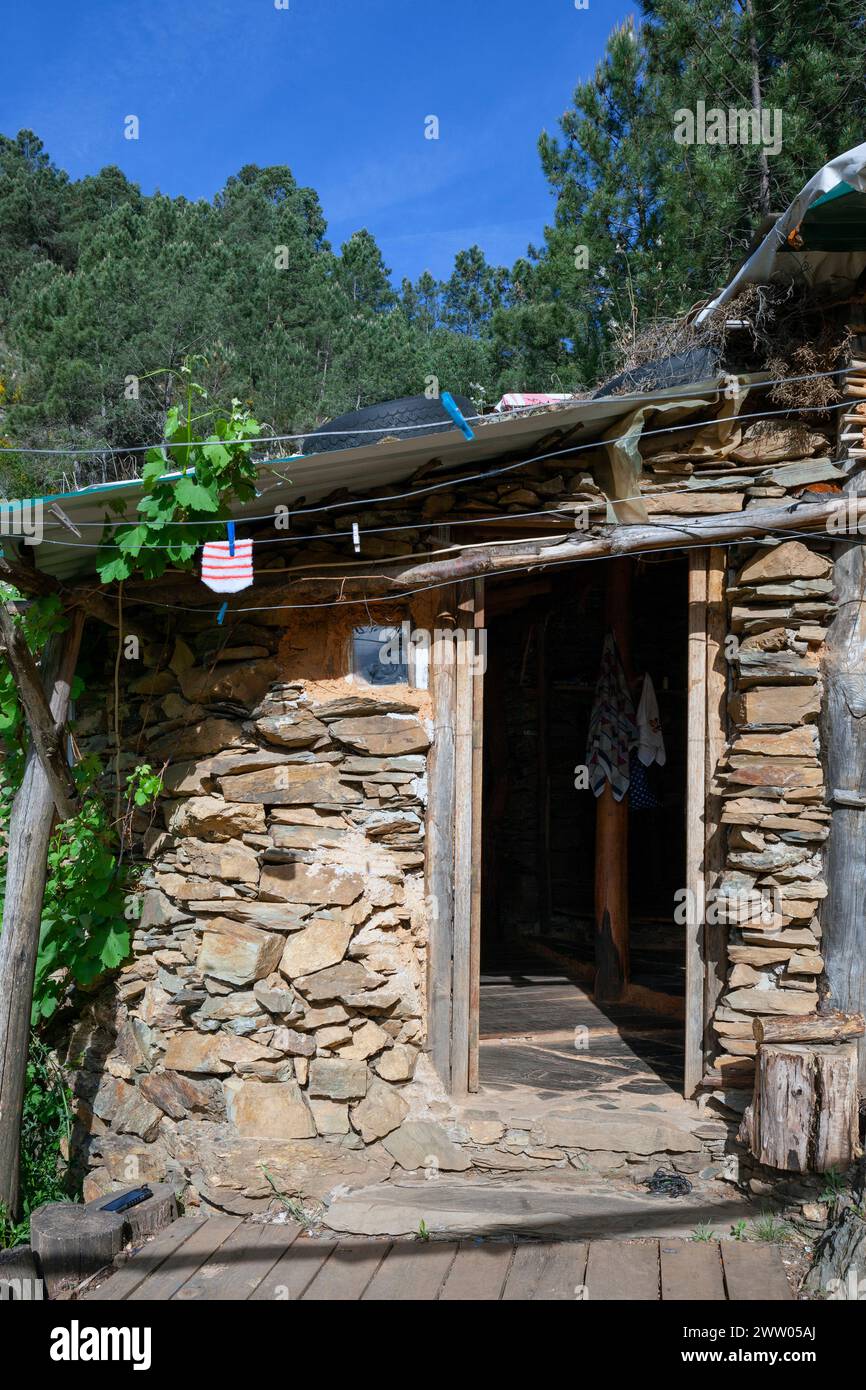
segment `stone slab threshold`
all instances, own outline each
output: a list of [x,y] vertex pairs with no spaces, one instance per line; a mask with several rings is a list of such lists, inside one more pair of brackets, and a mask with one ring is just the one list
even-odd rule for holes
[[488,1177],[476,1174],[439,1176],[432,1179],[397,1179],[337,1195],[323,1213],[324,1226],[338,1234],[398,1237],[416,1235],[423,1224],[432,1235],[481,1236],[521,1235],[542,1238],[597,1240],[668,1236],[689,1237],[699,1225],[709,1227],[716,1236],[728,1236],[732,1225],[741,1220],[751,1221],[760,1215],[760,1208],[736,1191],[716,1183],[698,1184],[684,1197],[655,1196],[633,1185],[560,1170],[550,1170],[527,1177]]
[[309,1237],[298,1223],[251,1223],[232,1216],[205,1219],[181,1218],[101,1284],[83,1295],[85,1300],[114,1301],[472,1301],[607,1301],[787,1301],[793,1296],[778,1249],[732,1241],[699,1243],[677,1238],[596,1241],[460,1240],[340,1240],[331,1235]]

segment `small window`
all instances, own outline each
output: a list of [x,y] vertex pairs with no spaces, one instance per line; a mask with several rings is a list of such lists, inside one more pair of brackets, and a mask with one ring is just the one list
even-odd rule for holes
[[355,678],[370,685],[384,685],[409,684],[409,671],[406,648],[401,627],[364,626],[353,629],[353,658],[352,667]]

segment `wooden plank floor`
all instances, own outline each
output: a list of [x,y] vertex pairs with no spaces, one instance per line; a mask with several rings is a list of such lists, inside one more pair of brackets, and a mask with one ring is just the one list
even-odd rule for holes
[[588,1299],[629,1301],[726,1300],[782,1301],[793,1298],[778,1247],[731,1241],[699,1243],[666,1238],[630,1241],[556,1242],[467,1239],[431,1242],[338,1239],[331,1235],[308,1237],[297,1224],[262,1224],[226,1217],[203,1219],[182,1218],[144,1247],[84,1299],[103,1300],[287,1300],[536,1301]]

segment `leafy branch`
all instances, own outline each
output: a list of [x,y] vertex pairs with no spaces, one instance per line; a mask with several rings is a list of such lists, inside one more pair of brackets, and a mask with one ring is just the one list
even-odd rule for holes
[[189,361],[180,369],[186,384],[186,407],[174,406],[167,411],[164,433],[166,443],[147,452],[141,479],[144,494],[137,506],[139,521],[112,527],[106,519],[96,566],[102,582],[124,581],[137,571],[145,578],[158,578],[169,565],[188,568],[200,542],[223,538],[232,500],[249,501],[255,496],[256,469],[252,456],[252,440],[260,434],[261,424],[233,398],[229,415],[216,418],[206,439],[196,438],[198,421],[214,416],[214,410],[193,415],[194,402],[207,400],[207,391],[192,378]]

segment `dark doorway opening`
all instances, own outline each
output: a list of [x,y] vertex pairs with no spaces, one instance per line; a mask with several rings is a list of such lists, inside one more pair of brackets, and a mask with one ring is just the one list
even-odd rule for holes
[[629,790],[627,861],[630,972],[627,990],[616,1004],[597,1004],[593,996],[596,962],[595,920],[596,798],[581,777],[606,630],[606,561],[586,564],[562,575],[487,588],[488,661],[485,685],[480,1023],[480,1084],[526,1084],[553,1092],[615,1087],[645,1092],[683,1088],[685,928],[675,920],[676,896],[685,884],[687,705],[687,556],[651,556],[633,563],[630,579],[630,649],[626,666],[635,710],[648,673],[657,697],[666,761],[634,779]]

